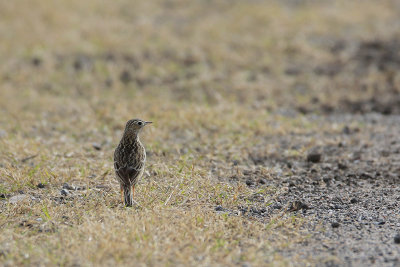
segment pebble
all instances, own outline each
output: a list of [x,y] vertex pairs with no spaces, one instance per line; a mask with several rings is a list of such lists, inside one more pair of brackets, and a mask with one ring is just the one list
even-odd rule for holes
[[307,156],[307,160],[308,162],[317,163],[321,161],[322,155],[319,153],[309,153]]
[[266,180],[262,178],[261,177],[258,181],[259,184],[266,184]]
[[29,196],[25,194],[22,194],[14,196],[9,199],[9,203],[15,204],[19,202],[21,202],[25,200],[29,199]]
[[331,180],[331,178],[329,177],[323,177],[323,181],[327,184],[329,184]]
[[337,228],[341,225],[337,222],[334,222],[331,224],[332,228]]
[[340,163],[339,161],[338,166],[338,168],[342,170],[344,170],[348,168],[347,165],[343,164],[345,163]]
[[219,205],[215,207],[215,211],[223,211],[224,210],[222,206]]
[[396,244],[400,244],[400,234],[396,234],[396,236],[394,238],[394,243]]
[[43,189],[44,187],[45,189],[45,184],[41,183],[40,182],[37,186],[37,188]]
[[60,191],[61,195],[66,196],[70,193],[69,192],[67,189],[63,189]]
[[282,205],[281,205],[277,203],[273,205],[272,208],[275,209],[282,209]]
[[40,66],[42,62],[42,60],[38,57],[33,57],[31,63],[32,61],[32,64],[36,67]]
[[188,149],[185,147],[180,149],[180,154],[183,155],[187,154],[188,153]]
[[92,146],[95,150],[101,150],[102,147],[101,146],[99,143],[94,142],[93,141]]
[[62,188],[68,190],[75,190],[76,189],[75,186],[71,185],[67,184],[69,183],[64,183]]
[[120,76],[120,81],[125,84],[127,84],[132,81],[132,77],[130,73],[131,72],[129,72],[126,70],[122,72]]
[[350,203],[354,204],[358,202],[359,201],[355,198],[352,198],[350,201]]
[[245,182],[247,186],[249,186],[253,185],[253,181],[249,179],[250,180],[246,180],[246,182]]
[[344,126],[343,130],[342,128],[342,133],[344,134],[348,134],[347,135],[351,133],[351,132],[350,128],[346,125],[347,126]]
[[296,211],[309,209],[308,205],[303,202],[299,200],[292,202],[289,206],[288,212],[289,211]]

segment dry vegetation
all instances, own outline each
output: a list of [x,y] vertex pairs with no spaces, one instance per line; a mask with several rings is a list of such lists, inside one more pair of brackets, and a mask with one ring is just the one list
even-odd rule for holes
[[[371,130],[396,135],[397,128],[388,132],[393,121],[378,127],[362,119],[334,120],[335,114],[376,112],[397,118],[400,111],[399,40],[400,7],[397,1],[239,1],[112,1],[36,1],[0,1],[0,8],[0,197],[0,265],[67,266],[129,265],[204,266],[318,265],[344,262],[339,254],[316,257],[297,248],[312,240],[313,231],[328,231],[322,220],[315,219],[311,229],[307,223],[311,219],[296,209],[294,202],[280,200],[281,195],[290,195],[292,185],[270,182],[291,178],[295,171],[288,164],[304,162],[310,149],[336,143],[344,138],[349,145],[361,147],[360,136],[374,148],[375,139],[364,132]],[[135,117],[155,122],[143,131],[142,140],[148,151],[147,171],[138,186],[136,200],[141,204],[139,209],[124,208],[120,202],[119,188],[114,176],[112,156],[126,121]],[[353,137],[343,137],[342,130],[347,126],[359,134]]]

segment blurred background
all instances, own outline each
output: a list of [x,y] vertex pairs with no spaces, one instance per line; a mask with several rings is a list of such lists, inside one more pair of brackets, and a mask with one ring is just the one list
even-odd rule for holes
[[[306,113],[361,112],[375,111],[387,114],[399,112],[399,91],[400,44],[399,37],[400,5],[398,1],[225,1],[122,1],[1,1],[0,6],[0,32],[2,39],[0,46],[0,95],[2,104],[1,113],[6,116],[38,118],[44,116],[70,117],[79,112],[76,120],[86,123],[84,114],[92,112],[98,115],[96,119],[113,124],[127,119],[132,114],[147,116],[163,116],[157,110],[173,108],[180,105],[216,105],[245,106],[249,109]],[[21,110],[30,112],[24,115]]]

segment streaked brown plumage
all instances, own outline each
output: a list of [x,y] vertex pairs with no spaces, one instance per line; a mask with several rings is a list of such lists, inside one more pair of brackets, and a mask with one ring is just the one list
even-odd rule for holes
[[139,133],[144,126],[150,123],[139,119],[132,119],[127,122],[122,138],[114,153],[114,167],[116,172],[116,176],[120,184],[121,193],[126,206],[132,206],[133,202],[134,192],[136,183],[143,173],[146,160],[146,153],[144,148],[139,139]]

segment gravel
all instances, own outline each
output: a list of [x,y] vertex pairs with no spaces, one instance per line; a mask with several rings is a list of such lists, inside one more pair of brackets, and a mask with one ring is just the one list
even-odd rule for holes
[[61,190],[60,191],[61,195],[65,196],[69,195],[69,191],[67,189],[63,189]]

